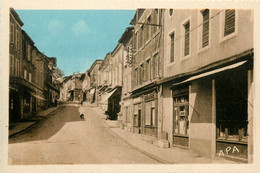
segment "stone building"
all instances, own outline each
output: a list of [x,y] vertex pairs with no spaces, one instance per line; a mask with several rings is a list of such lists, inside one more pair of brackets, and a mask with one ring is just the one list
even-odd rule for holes
[[120,115],[122,116],[120,119],[123,129],[124,128],[128,131],[132,131],[132,121],[133,123],[132,108],[133,110],[132,103],[131,95],[132,87],[132,74],[133,52],[133,34],[134,28],[132,27],[128,27],[123,34],[120,39],[119,42],[123,44],[124,48],[123,55],[123,80],[122,95],[120,104],[121,106],[121,110]]
[[89,70],[88,69],[88,74],[87,74],[89,78],[89,88],[87,88],[86,95],[87,102],[94,103],[98,104],[97,103],[97,88],[100,84],[99,83],[98,70],[100,66],[103,61],[104,60],[96,60],[91,66]]
[[160,137],[161,133],[160,134],[161,129],[162,113],[160,108],[162,103],[162,93],[161,86],[156,83],[162,78],[163,74],[162,68],[163,66],[163,51],[162,47],[163,39],[162,21],[163,14],[163,10],[159,9],[138,9],[134,17],[130,23],[134,25],[133,48],[133,52],[134,62],[132,68],[132,88],[131,97],[133,100],[133,130],[135,133],[139,133],[147,135],[151,135],[155,137]]
[[50,58],[40,52],[34,44],[34,41],[30,37],[25,31],[21,29],[23,23],[13,8],[10,8],[10,33],[9,46],[10,46],[9,53],[9,61],[10,59],[9,68],[9,117],[10,123],[17,121],[28,119],[38,112],[38,110],[47,108],[51,106],[52,95],[59,92],[57,88],[53,87],[52,82],[52,68],[56,66],[56,58]]
[[[253,72],[253,11],[249,10],[178,10],[166,9],[164,15],[164,23],[163,27],[164,31],[164,78],[160,82],[163,86],[163,104],[162,108],[163,112],[162,127],[167,139],[172,146],[179,146],[184,147],[199,154],[210,157],[221,156],[238,158],[241,160],[252,160],[253,149],[253,121],[253,93],[254,89]],[[223,153],[229,147],[236,152]]]

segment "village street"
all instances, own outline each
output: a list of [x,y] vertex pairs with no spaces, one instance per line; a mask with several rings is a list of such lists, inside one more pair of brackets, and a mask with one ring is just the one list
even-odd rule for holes
[[89,107],[83,107],[82,109],[85,116],[85,120],[80,119],[79,106],[75,104],[73,105],[62,106],[54,112],[49,117],[42,121],[31,129],[14,136],[9,139],[9,153],[8,155],[10,164],[20,165],[21,164],[25,165],[32,164],[136,164],[145,164],[149,163],[154,164],[159,163],[129,146],[121,140],[113,136],[102,123],[101,119],[94,110]]

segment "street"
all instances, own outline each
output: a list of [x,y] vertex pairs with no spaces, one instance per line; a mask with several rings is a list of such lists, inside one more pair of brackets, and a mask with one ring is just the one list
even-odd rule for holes
[[76,105],[69,105],[65,106],[62,106],[45,119],[29,130],[12,137],[9,140],[9,145],[8,156],[10,164],[18,165],[53,164],[158,164],[158,162],[132,148],[121,140],[113,136],[102,122],[96,112],[89,107],[82,107],[83,113],[86,115],[84,120],[80,118],[79,107]]

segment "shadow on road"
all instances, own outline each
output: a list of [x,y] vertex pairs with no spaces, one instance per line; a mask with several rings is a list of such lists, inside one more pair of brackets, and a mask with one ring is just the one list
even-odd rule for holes
[[9,138],[9,144],[16,143],[28,142],[31,141],[46,140],[48,139],[57,133],[67,122],[84,121],[80,117],[79,111],[78,107],[72,106],[61,106],[60,108],[55,111],[47,118],[41,121],[32,128],[19,134]]

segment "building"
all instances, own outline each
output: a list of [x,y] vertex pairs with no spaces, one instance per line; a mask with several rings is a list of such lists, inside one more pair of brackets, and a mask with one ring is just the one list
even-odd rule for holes
[[162,107],[162,93],[161,85],[156,84],[163,76],[163,51],[162,47],[163,39],[162,19],[163,15],[163,9],[138,9],[134,17],[130,23],[134,25],[133,48],[133,52],[134,62],[132,66],[132,78],[133,76],[132,85],[131,97],[133,100],[133,132],[142,134],[149,135],[160,138],[161,134],[161,130],[162,112],[159,108]]
[[99,83],[98,79],[99,81],[98,72],[99,74],[98,70],[100,66],[103,61],[104,60],[96,60],[91,66],[89,70],[88,69],[89,83],[89,88],[87,88],[86,94],[87,102],[94,103],[98,104],[97,103],[97,92],[96,90],[99,85]]
[[10,8],[10,12],[9,14],[10,18],[9,45],[9,94],[9,122],[17,121],[21,119],[23,115],[22,116],[23,109],[22,107],[23,103],[23,99],[21,94],[18,94],[22,91],[20,86],[22,83],[23,73],[21,73],[23,56],[22,51],[22,32],[21,27],[22,27],[24,23],[23,23],[18,15],[13,8]]
[[133,123],[132,108],[133,110],[132,103],[131,95],[132,87],[132,74],[133,52],[133,34],[134,28],[132,27],[128,27],[123,34],[120,39],[119,42],[123,44],[124,48],[123,55],[123,80],[122,93],[120,105],[121,105],[121,110],[120,115],[122,116],[120,119],[122,127],[131,132]]
[[[253,73],[253,10],[211,10],[207,9],[199,10],[178,10],[166,9],[164,15],[164,67],[164,78],[160,82],[163,86],[163,109],[162,130],[171,146],[178,146],[185,147],[201,155],[212,157],[219,156],[232,157],[252,161],[253,149],[253,121],[253,92],[254,88]],[[223,152],[229,147],[234,151],[227,154]]]
[[56,64],[56,58],[50,58],[41,53],[34,44],[34,41],[30,37],[25,31],[21,29],[23,23],[13,8],[10,8],[10,25],[9,56],[10,63],[9,64],[9,121],[10,123],[22,120],[30,119],[34,115],[41,109],[45,109],[51,106],[53,95],[57,94],[60,91],[55,87],[53,86],[52,75],[52,71]]
[[84,78],[85,74],[83,74],[77,73],[79,74],[75,74],[65,77],[64,78],[60,92],[61,92],[61,100],[64,101],[81,101],[83,100],[83,96],[82,85]]

